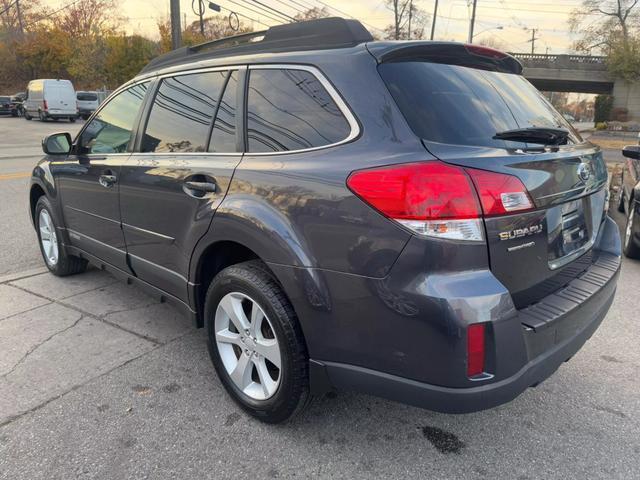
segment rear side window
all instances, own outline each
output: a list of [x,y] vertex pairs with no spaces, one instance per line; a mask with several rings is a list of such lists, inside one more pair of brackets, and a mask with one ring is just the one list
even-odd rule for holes
[[350,132],[350,125],[328,92],[316,77],[308,71],[289,69],[257,69],[250,70],[247,106],[247,136],[249,152],[272,152],[307,149],[336,143],[347,138]]
[[228,72],[224,71],[212,72],[184,75],[163,79],[157,91],[147,124],[141,147],[142,152],[170,153],[175,152],[206,152],[208,136],[219,97],[222,92]]
[[524,77],[513,74],[481,70],[462,66],[421,62],[398,62],[379,65],[379,72],[413,131],[420,137],[428,141],[449,144],[505,148],[505,146],[522,146],[522,144],[492,139],[495,134],[506,130],[533,127],[560,127],[571,131],[570,140],[579,144],[580,137],[566,121]]

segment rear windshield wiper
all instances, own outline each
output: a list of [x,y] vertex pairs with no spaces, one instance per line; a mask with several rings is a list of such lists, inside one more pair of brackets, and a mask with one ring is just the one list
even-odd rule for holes
[[557,128],[529,127],[531,128],[516,129],[499,132],[494,135],[492,139],[515,141],[548,145],[562,145],[566,144],[569,135],[569,131],[565,129]]

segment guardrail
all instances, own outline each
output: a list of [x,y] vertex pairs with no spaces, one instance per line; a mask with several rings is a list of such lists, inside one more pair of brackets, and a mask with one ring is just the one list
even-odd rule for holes
[[575,55],[571,54],[559,54],[555,55],[547,54],[511,53],[511,55],[518,59],[526,67],[536,67],[563,68],[584,68],[596,70],[606,70],[606,56]]

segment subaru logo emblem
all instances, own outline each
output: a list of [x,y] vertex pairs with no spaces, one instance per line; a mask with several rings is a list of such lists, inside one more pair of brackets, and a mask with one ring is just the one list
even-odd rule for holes
[[586,182],[590,178],[591,174],[590,168],[589,164],[585,163],[581,163],[578,167],[577,169],[577,173],[582,182]]

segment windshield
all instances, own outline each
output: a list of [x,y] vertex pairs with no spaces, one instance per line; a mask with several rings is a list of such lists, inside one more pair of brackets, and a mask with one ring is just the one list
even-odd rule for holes
[[77,100],[82,101],[97,101],[97,95],[92,93],[79,92],[78,94],[77,92]]
[[460,66],[416,61],[383,64],[378,67],[380,73],[400,109],[415,133],[426,141],[469,146],[482,146],[502,148],[521,148],[524,142],[493,139],[497,133],[509,130],[536,127],[561,128],[570,131],[568,143],[580,143],[582,139],[569,123],[555,110],[539,91],[520,75],[482,70]]

